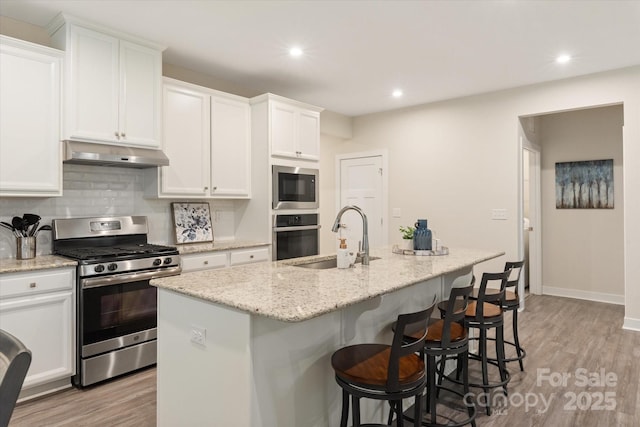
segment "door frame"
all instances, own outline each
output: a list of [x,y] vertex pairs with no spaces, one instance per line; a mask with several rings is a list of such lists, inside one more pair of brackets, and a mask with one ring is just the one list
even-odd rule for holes
[[[530,194],[530,226],[534,229],[530,232],[529,245],[529,278],[530,293],[538,295],[542,295],[542,267],[541,212],[541,147],[527,139],[526,134],[522,130],[518,139],[518,222],[518,253],[519,259],[524,259],[524,214],[523,210],[524,200],[524,170],[523,166],[524,150],[528,150],[535,160],[529,164]],[[523,310],[524,307],[524,278],[522,278],[519,287],[520,303]]]
[[335,180],[336,184],[335,201],[335,210],[334,215],[336,215],[341,208],[340,204],[342,183],[341,170],[341,161],[371,157],[381,157],[382,171],[382,208],[381,212],[382,224],[382,233],[381,237],[382,245],[388,245],[389,228],[388,230],[389,219],[388,196],[388,178],[389,174],[388,159],[388,149],[380,149],[378,150],[338,154],[335,157]]

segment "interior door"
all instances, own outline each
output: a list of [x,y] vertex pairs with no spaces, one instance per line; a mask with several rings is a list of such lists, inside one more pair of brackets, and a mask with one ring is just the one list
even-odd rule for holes
[[[340,202],[338,208],[348,205],[356,205],[364,211],[368,220],[368,234],[370,248],[387,244],[383,226],[385,227],[383,201],[383,160],[381,155],[371,156],[340,159]],[[357,251],[359,243],[362,239],[362,221],[359,215],[354,211],[347,211],[342,218],[342,223],[347,226],[339,231],[340,235],[347,238],[347,248]],[[336,238],[336,248],[338,243]]]

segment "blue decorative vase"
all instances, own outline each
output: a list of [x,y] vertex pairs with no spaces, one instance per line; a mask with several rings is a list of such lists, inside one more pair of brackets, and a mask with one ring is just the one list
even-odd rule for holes
[[432,232],[427,227],[427,219],[420,219],[415,223],[414,240],[414,250],[432,250]]

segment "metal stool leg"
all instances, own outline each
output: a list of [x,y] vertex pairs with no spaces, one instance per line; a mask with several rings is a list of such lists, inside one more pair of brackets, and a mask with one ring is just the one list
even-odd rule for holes
[[341,418],[340,427],[347,427],[348,418],[349,410],[349,395],[347,391],[343,389],[342,406],[342,411]]
[[518,334],[517,320],[518,314],[518,309],[516,308],[513,312],[512,318],[513,324],[513,330],[514,342],[518,358],[519,365],[521,371],[524,371],[523,365],[523,361],[522,350],[520,346]]

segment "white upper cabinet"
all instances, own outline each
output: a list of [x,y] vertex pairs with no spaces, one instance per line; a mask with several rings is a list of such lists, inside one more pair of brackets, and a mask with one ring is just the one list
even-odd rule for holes
[[27,197],[42,196],[49,197],[62,195],[62,174],[60,132],[60,111],[63,52],[0,35],[0,196],[23,196]]
[[63,139],[70,139],[159,149],[161,125],[160,121],[162,64],[162,48],[154,44],[78,21],[74,18],[60,15],[49,26],[54,46],[66,50],[67,68],[65,74],[65,93]]
[[178,84],[165,83],[163,87],[163,150],[170,160],[170,166],[159,168],[157,172],[161,175],[160,193],[164,196],[189,197],[206,197],[209,193],[210,169],[210,99],[209,95]]
[[250,110],[248,100],[239,100],[224,96],[212,95],[211,100],[211,130],[212,134],[211,147],[211,195],[215,197],[240,198],[250,198],[251,159]]
[[[322,109],[317,107],[271,94],[267,94],[252,99],[252,103],[256,105],[263,103],[268,103],[267,113],[268,117],[267,122],[271,156],[315,161],[319,160],[320,113]],[[259,108],[255,111],[263,111],[264,109]]]
[[246,98],[231,95],[165,77],[163,89],[163,150],[170,159],[170,166],[146,171],[145,194],[149,196],[181,198],[249,198],[251,170],[250,107]]

